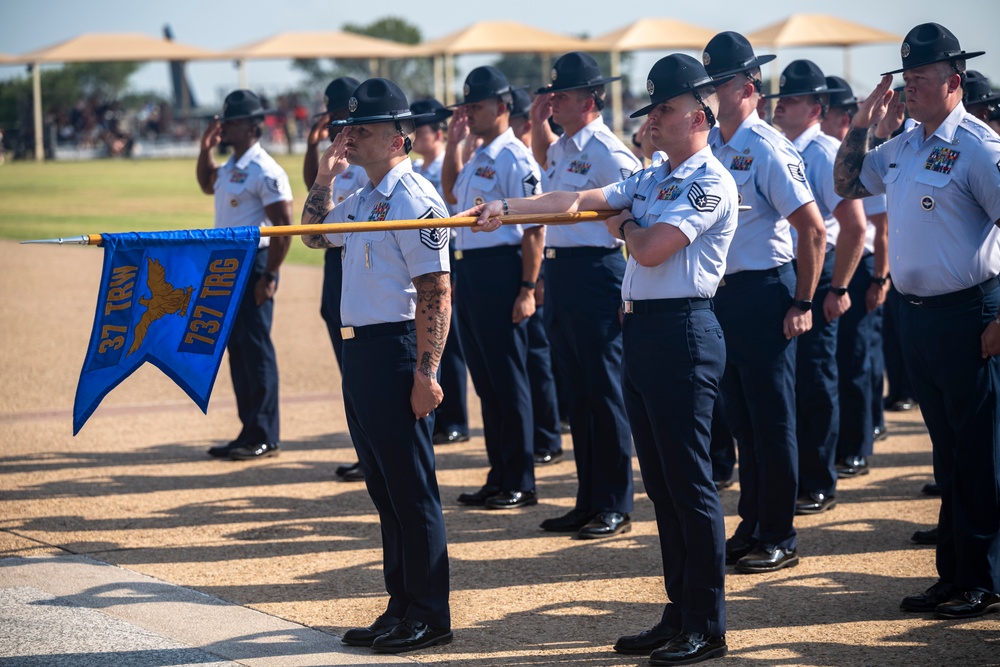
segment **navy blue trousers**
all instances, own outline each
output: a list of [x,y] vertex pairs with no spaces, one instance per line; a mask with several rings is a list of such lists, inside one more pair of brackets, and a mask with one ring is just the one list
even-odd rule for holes
[[528,343],[528,324],[526,320],[516,325],[512,322],[513,303],[519,291],[522,270],[520,248],[514,245],[477,251],[465,251],[464,258],[451,265],[456,277],[455,300],[460,322],[462,347],[473,383],[481,402],[486,446],[490,467],[486,484],[507,491],[534,490],[533,421],[531,393],[527,369]]
[[532,436],[533,452],[537,454],[556,452],[561,449],[560,416],[558,405],[557,391],[549,340],[545,330],[544,319],[545,308],[540,306],[528,321],[528,351],[527,368],[531,390],[533,422]]
[[1000,418],[1000,356],[982,360],[980,336],[1000,309],[1000,289],[973,288],[973,294],[958,303],[939,307],[913,305],[904,301],[900,304],[899,319],[903,355],[933,446],[934,476],[942,491],[936,562],[940,579],[962,589],[1000,593]]
[[750,543],[756,541],[791,549],[796,547],[796,532],[793,525],[798,483],[798,455],[796,443],[795,383],[795,340],[786,340],[783,331],[783,320],[793,299],[795,276],[790,263],[768,271],[741,272],[726,276],[715,297],[716,312],[725,334],[727,363],[722,385],[727,421],[738,443],[740,494],[738,509],[740,520],[735,536]]
[[900,295],[893,285],[888,292],[884,306],[883,319],[883,338],[882,336],[885,379],[887,385],[884,406],[891,406],[899,400],[914,398],[914,390],[901,348]]
[[733,476],[736,463],[736,443],[726,419],[724,399],[722,392],[719,392],[713,412],[712,427],[712,438],[710,448],[710,453],[712,461],[713,480],[718,481],[730,480]]
[[[439,380],[444,396],[442,402],[435,410],[435,432],[458,432],[464,434],[469,434],[467,411],[467,379],[468,373],[461,344],[459,331],[460,327],[457,308],[453,307],[451,315],[449,332],[439,367]],[[454,294],[454,272],[451,282]]]
[[823,302],[830,289],[834,265],[834,254],[831,250],[826,254],[816,291],[813,298],[812,329],[798,337],[796,355],[796,431],[799,456],[799,494],[804,495],[813,491],[835,496],[837,479],[835,467],[836,451],[840,422],[840,410],[838,398],[838,369],[836,359],[839,320],[827,321],[823,311]]
[[274,301],[270,298],[258,307],[255,302],[254,288],[265,270],[268,254],[267,248],[260,248],[256,255],[255,263],[237,313],[227,347],[229,353],[230,371],[240,420],[243,426],[236,440],[255,444],[280,442],[279,394],[279,379],[275,351],[270,334],[273,316]]
[[885,428],[883,395],[885,390],[885,367],[882,335],[883,336],[885,309],[884,303],[873,312],[874,317],[873,326],[873,343],[871,352],[872,374],[872,415],[873,427],[877,426],[884,430]]
[[633,479],[631,463],[631,436],[621,388],[622,341],[619,311],[621,304],[621,284],[625,268],[625,258],[619,249],[603,253],[596,248],[556,249],[556,258],[546,260],[548,297],[546,309],[546,319],[554,357],[566,376],[570,405],[568,416],[571,428],[578,485],[575,509],[594,513],[606,511],[628,513],[633,509]]
[[[840,427],[835,456],[839,460],[854,456],[871,456],[873,451],[874,407],[874,389],[876,382],[881,383],[881,375],[876,380],[874,359],[876,344],[881,355],[881,341],[876,338],[876,325],[881,313],[877,311],[867,312],[865,298],[873,276],[874,257],[869,255],[862,258],[848,286],[852,306],[839,320],[837,348],[837,363],[839,379]],[[881,390],[877,394],[881,402]]]
[[408,330],[367,337],[364,326],[357,328],[355,338],[344,341],[344,390],[347,421],[363,472],[369,494],[379,514],[382,538],[384,579],[389,598],[386,613],[401,618],[417,620],[438,628],[450,628],[449,593],[449,568],[445,528],[435,470],[434,454],[431,439],[433,417],[417,420],[412,411],[410,399],[416,362],[416,338],[411,321],[395,328]]
[[342,326],[340,309],[342,285],[343,283],[342,270],[341,247],[327,249],[324,258],[324,270],[321,297],[321,316],[325,321],[338,365],[342,374],[343,370],[342,354],[343,344],[340,330]]
[[669,601],[661,617],[668,626],[711,635],[724,635],[726,628],[724,576],[725,525],[721,503],[712,479],[709,446],[713,406],[725,364],[726,350],[720,326],[711,309],[626,315],[623,329],[624,349],[622,380],[625,403],[646,492],[654,505],[663,566],[665,589]]

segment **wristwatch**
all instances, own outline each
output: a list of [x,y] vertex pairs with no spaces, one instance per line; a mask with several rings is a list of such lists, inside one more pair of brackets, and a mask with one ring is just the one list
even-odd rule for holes
[[810,312],[813,306],[813,302],[810,300],[793,300],[792,306],[804,312]]
[[844,296],[848,291],[848,287],[831,287],[829,291],[838,296]]
[[889,278],[887,274],[886,276],[877,277],[873,276],[871,279],[871,283],[881,286],[884,286],[887,282]]
[[520,283],[520,287],[525,289],[534,290],[536,287],[536,282],[532,281],[522,280]]
[[625,234],[624,229],[626,225],[630,222],[636,222],[635,218],[627,218],[620,224],[619,229],[619,235],[624,242],[625,238]]

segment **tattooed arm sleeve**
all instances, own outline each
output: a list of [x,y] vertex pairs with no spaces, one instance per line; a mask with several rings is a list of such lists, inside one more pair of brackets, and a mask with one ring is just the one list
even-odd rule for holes
[[868,130],[852,127],[840,147],[836,156],[834,168],[835,192],[842,197],[852,199],[858,199],[872,195],[861,182],[860,177],[865,157],[868,152]]
[[[332,209],[332,190],[331,186],[313,185],[307,196],[301,219],[301,224],[321,224]],[[303,234],[301,238],[307,247],[319,249],[333,247],[323,234]]]
[[450,328],[451,306],[451,295],[450,276],[448,272],[435,272],[422,275],[412,279],[417,293],[416,314],[415,321],[417,341],[417,372],[435,379]]

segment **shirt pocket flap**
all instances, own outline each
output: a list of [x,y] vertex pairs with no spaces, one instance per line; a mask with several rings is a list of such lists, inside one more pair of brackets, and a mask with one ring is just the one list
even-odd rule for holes
[[752,172],[748,170],[730,170],[730,174],[734,179],[738,187],[741,187],[748,182],[751,177]]
[[940,172],[936,172],[928,169],[923,169],[913,178],[916,182],[936,188],[941,188],[948,184],[952,179],[952,175]]
[[888,185],[894,183],[898,178],[901,171],[899,168],[889,168],[886,172],[882,177],[883,183]]

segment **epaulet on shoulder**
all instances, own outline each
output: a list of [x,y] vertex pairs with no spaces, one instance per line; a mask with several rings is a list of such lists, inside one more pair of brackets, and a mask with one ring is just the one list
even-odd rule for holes
[[751,131],[772,146],[776,146],[784,144],[790,144],[786,137],[769,125],[765,123],[756,123],[750,126]]
[[996,135],[990,127],[976,117],[966,114],[961,120],[959,125],[961,129],[968,131],[980,140],[998,140]]

